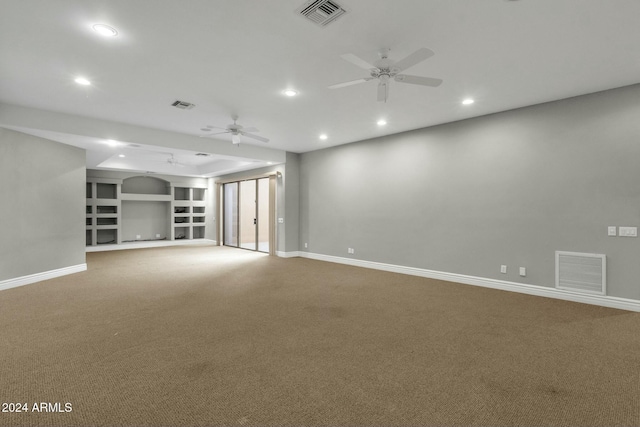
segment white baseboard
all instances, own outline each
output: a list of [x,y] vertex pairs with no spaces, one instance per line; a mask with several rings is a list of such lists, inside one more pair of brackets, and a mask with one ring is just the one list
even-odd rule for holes
[[80,272],[87,270],[87,263],[77,265],[29,275],[11,279],[0,281],[0,291],[9,289],[30,284],[37,282]]
[[288,252],[280,251],[276,251],[276,255],[283,258],[300,257],[301,255],[302,254],[298,251],[292,251]]
[[520,293],[595,305],[631,311],[640,312],[640,301],[609,296],[585,294],[546,287],[485,278],[417,268],[346,258],[300,251],[297,256],[312,259],[361,267],[435,279]]
[[181,245],[202,244],[200,243],[214,244],[218,243],[214,240],[206,239],[181,239],[179,240],[165,240],[149,241],[127,242],[119,244],[113,244],[89,246],[86,247],[86,252],[95,252],[119,250],[149,248]]

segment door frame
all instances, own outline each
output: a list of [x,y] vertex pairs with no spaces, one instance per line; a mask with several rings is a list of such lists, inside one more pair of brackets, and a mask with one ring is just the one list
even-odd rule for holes
[[[216,207],[218,222],[215,228],[216,232],[216,242],[217,246],[224,246],[224,195],[223,188],[224,184],[255,180],[257,189],[257,179],[269,178],[269,221],[268,225],[269,233],[269,255],[276,255],[277,234],[276,215],[276,203],[277,197],[276,193],[277,187],[277,178],[282,175],[279,171],[267,174],[258,175],[241,178],[216,181],[216,195],[217,207]],[[238,200],[240,200],[240,186],[238,183]],[[259,245],[256,245],[256,253]],[[238,239],[241,237],[238,234]],[[239,241],[238,248],[240,248]]]

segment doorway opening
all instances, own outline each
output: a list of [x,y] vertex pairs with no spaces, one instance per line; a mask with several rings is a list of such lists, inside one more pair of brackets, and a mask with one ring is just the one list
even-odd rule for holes
[[222,184],[222,214],[223,218],[222,235],[222,245],[272,254],[275,254],[275,177],[265,177]]

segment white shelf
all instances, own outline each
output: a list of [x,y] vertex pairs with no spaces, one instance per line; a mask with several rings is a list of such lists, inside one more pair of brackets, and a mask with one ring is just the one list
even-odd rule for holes
[[151,201],[168,202],[172,201],[171,195],[151,194],[143,194],[125,193],[121,193],[121,201]]
[[115,230],[119,229],[119,226],[116,224],[112,225],[96,225],[92,227],[96,229],[97,230]]

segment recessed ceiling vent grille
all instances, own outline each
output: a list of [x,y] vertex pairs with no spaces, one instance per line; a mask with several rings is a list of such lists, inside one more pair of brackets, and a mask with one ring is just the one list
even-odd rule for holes
[[207,153],[197,153],[194,155],[201,157],[208,157],[211,155]]
[[584,293],[606,295],[606,255],[556,251],[556,288],[566,290]]
[[324,27],[333,22],[338,18],[346,13],[345,9],[334,1],[332,0],[312,0],[296,10],[297,13],[318,25]]
[[180,109],[191,109],[195,107],[195,104],[189,103],[190,102],[181,101],[177,100],[171,104],[173,106]]

